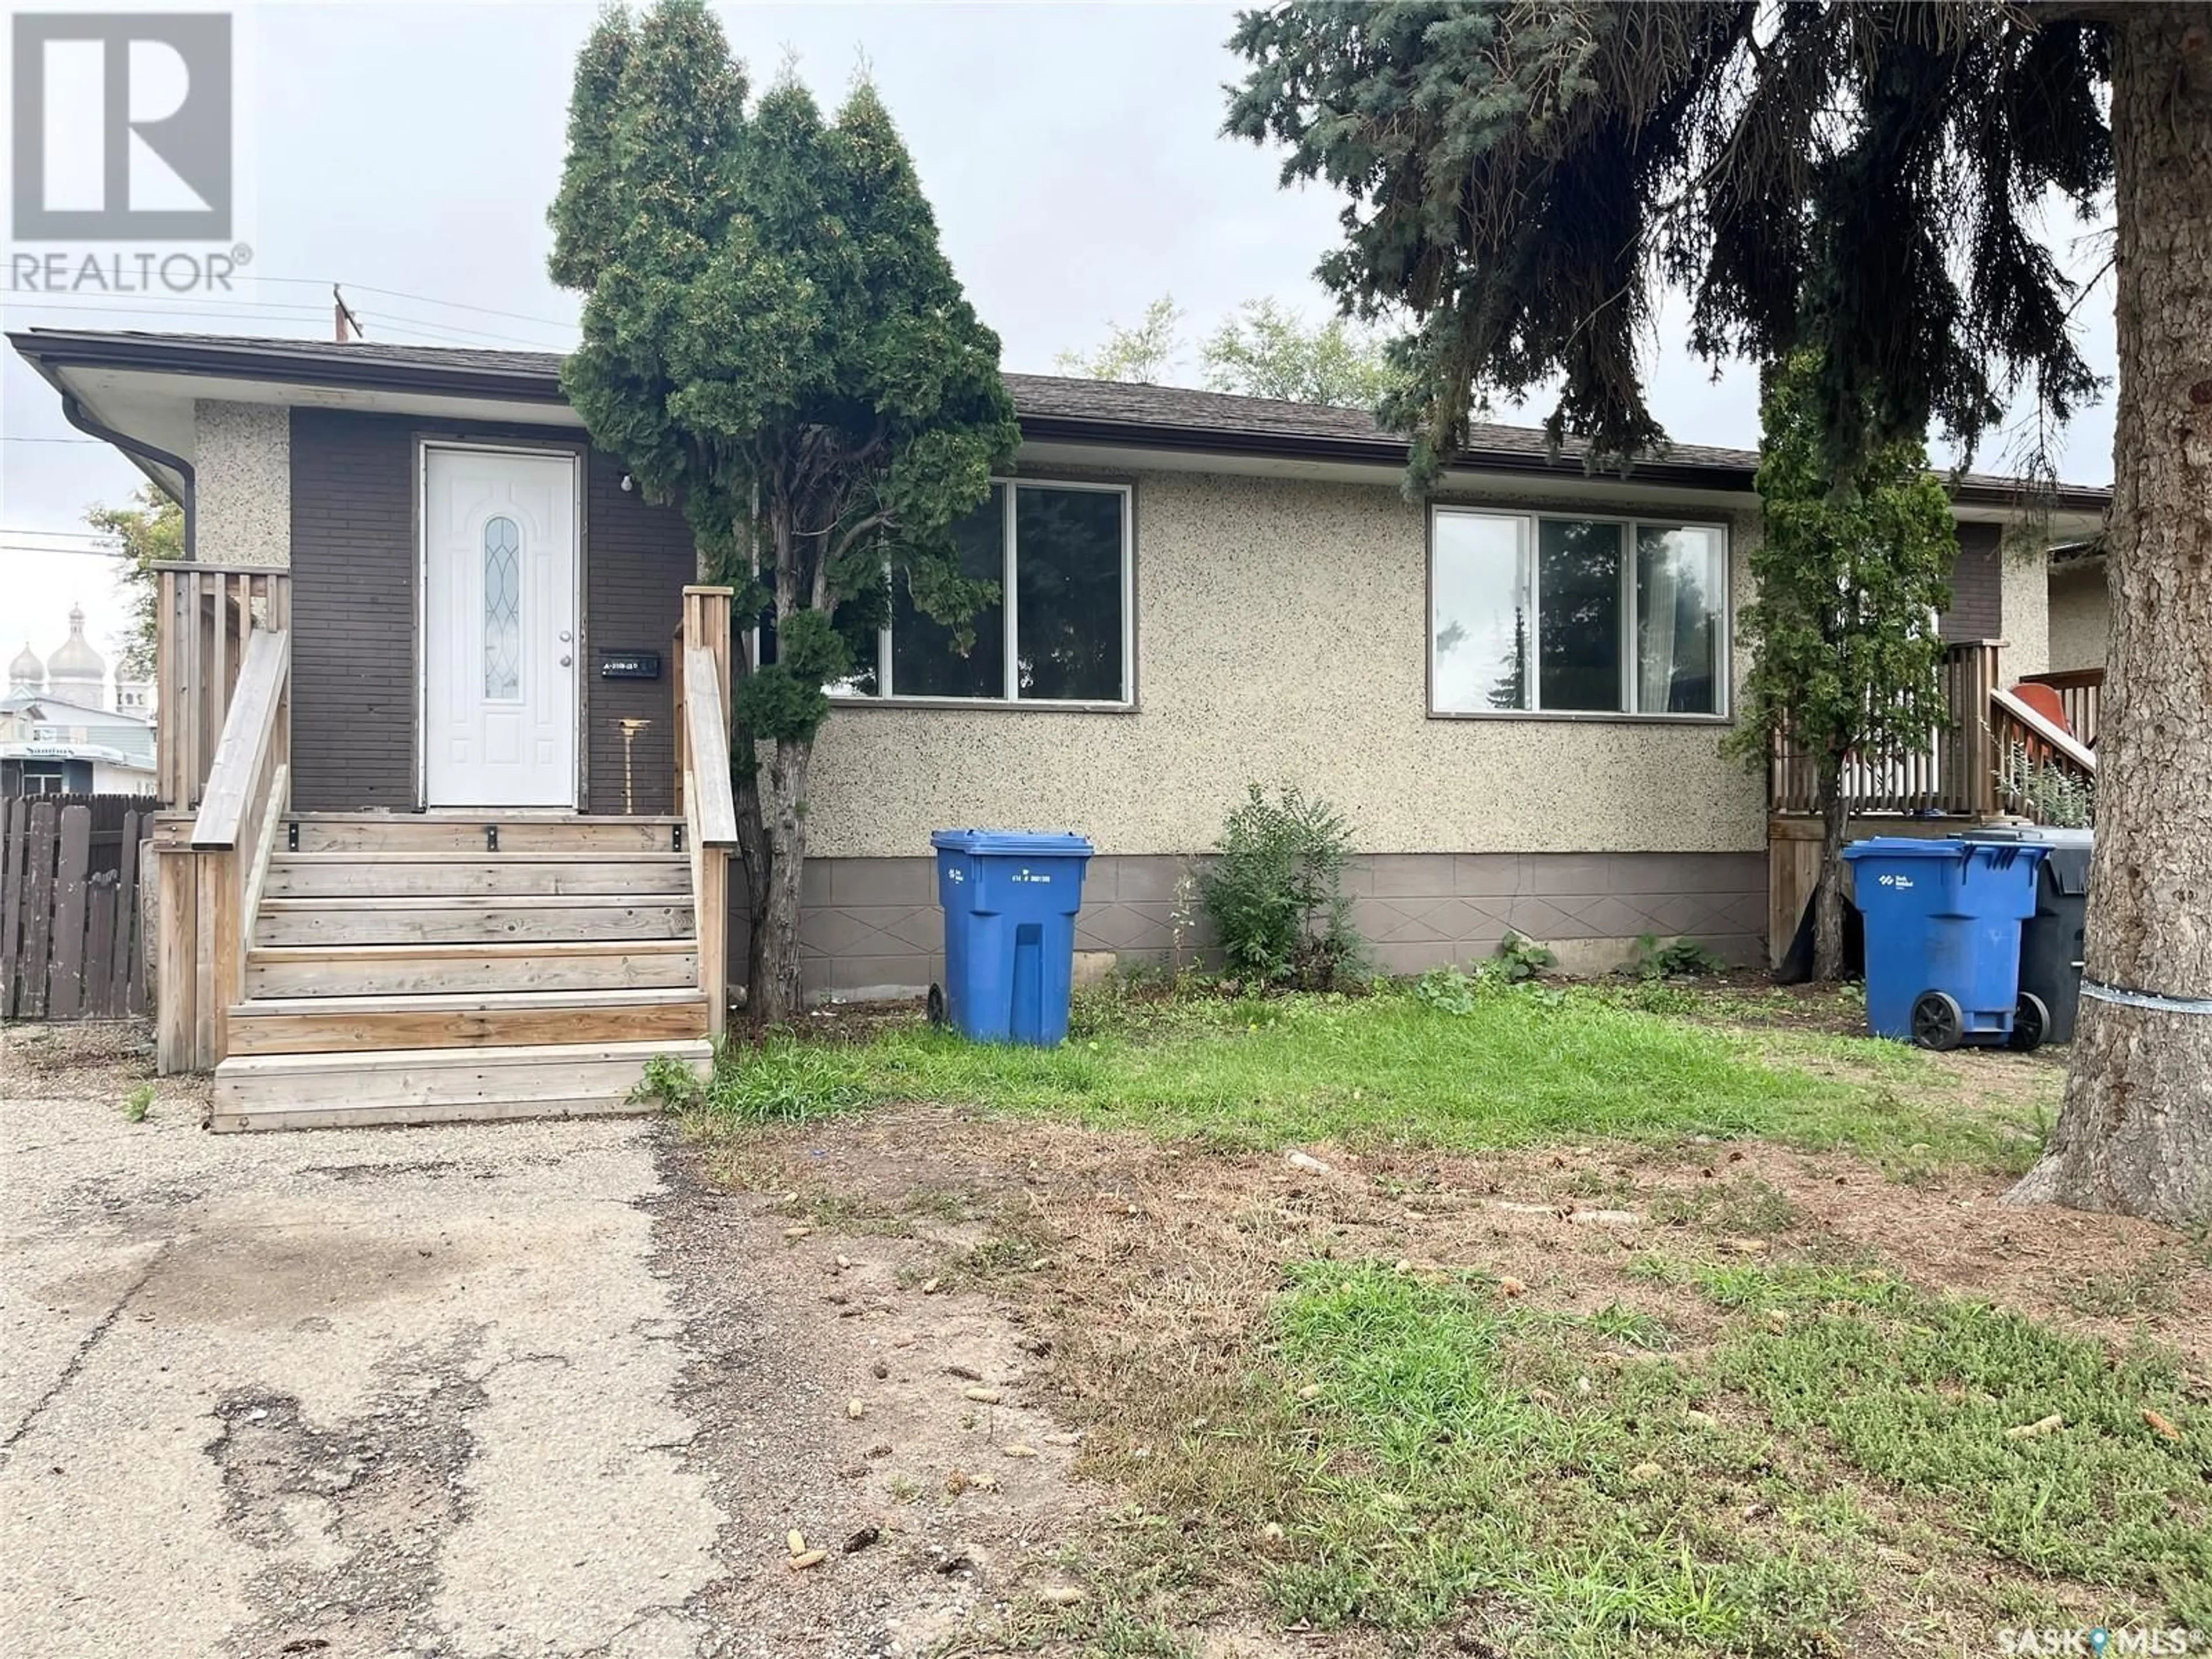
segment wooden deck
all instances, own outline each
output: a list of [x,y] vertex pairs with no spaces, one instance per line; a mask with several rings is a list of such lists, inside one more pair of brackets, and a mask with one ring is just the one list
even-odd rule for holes
[[191,565],[163,568],[161,705],[179,714],[161,726],[158,769],[171,806],[153,825],[159,884],[157,1054],[162,1071],[212,1070],[215,1129],[389,1124],[634,1110],[633,1091],[656,1055],[706,1067],[726,1017],[723,908],[735,828],[728,776],[728,590],[687,588],[677,645],[680,816],[607,817],[489,808],[401,814],[295,812],[289,805],[289,581],[283,573]]
[[[1998,674],[1999,641],[1960,641],[1948,647],[1943,668],[1944,711],[1923,749],[1888,762],[1854,763],[1844,769],[1848,841],[1875,836],[1940,836],[1993,822],[2033,818],[2033,801],[2006,792],[2002,779],[2008,759],[2052,769],[2094,787],[2103,670],[2032,675],[2008,687]],[[1769,767],[1769,964],[1778,967],[1790,949],[1818,879],[1821,842],[1817,774],[1811,757],[1784,739],[1775,743]],[[2042,705],[2052,702],[2058,707],[2055,719]]]

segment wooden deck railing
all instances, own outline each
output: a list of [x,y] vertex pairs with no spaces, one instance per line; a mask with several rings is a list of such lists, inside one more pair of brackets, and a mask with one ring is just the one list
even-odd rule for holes
[[234,672],[216,659],[202,665],[228,678],[223,723],[211,750],[197,814],[189,819],[173,815],[159,825],[157,1065],[162,1073],[210,1069],[228,1053],[228,1010],[244,997],[245,955],[274,843],[289,801],[289,632],[285,627],[247,626]]
[[199,805],[242,669],[249,636],[256,629],[284,633],[289,626],[289,576],[286,571],[261,567],[162,561],[153,567],[158,575],[156,673],[157,715],[156,790],[166,807],[188,811]]
[[2022,682],[2047,687],[2057,692],[2069,732],[2083,747],[2094,749],[2097,740],[2106,671],[2099,667],[2022,676]]
[[[1844,788],[1853,813],[1984,816],[1995,810],[1998,750],[1990,724],[1990,696],[1998,689],[1998,641],[1960,641],[1947,647],[1941,671],[1947,719],[1930,732],[1926,747],[1890,763],[1853,763],[1844,769]],[[1814,755],[1794,746],[1785,737],[1776,741],[1770,763],[1770,810],[1781,815],[1808,815],[1818,812],[1818,775]]]
[[738,840],[730,773],[731,605],[733,591],[727,587],[688,586],[684,590],[682,619],[675,637],[675,741],[677,749],[678,808],[684,814],[692,872],[701,989],[707,998],[709,1036],[720,1037],[726,1028],[728,860]]

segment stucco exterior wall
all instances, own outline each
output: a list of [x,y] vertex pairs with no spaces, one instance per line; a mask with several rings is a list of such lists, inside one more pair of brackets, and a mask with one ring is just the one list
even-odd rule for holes
[[2024,553],[2006,546],[1999,554],[2002,575],[2002,609],[2003,649],[2000,653],[2000,671],[2009,684],[2027,675],[2047,672],[2050,666],[2049,556],[2040,549]]
[[2049,579],[2049,670],[2059,672],[2106,667],[2111,627],[2106,568],[2102,560],[2052,567]]
[[197,403],[194,465],[197,495],[197,556],[210,563],[289,566],[290,560],[290,410],[283,406],[204,400]]
[[[1426,715],[1426,515],[1387,481],[1357,485],[1159,471],[1136,478],[1137,712],[1097,713],[975,708],[840,707],[817,747],[809,799],[810,854],[831,857],[900,856],[926,852],[932,828],[975,824],[1079,829],[1107,854],[1179,854],[1209,848],[1247,781],[1293,782],[1328,797],[1352,823],[1363,854],[1749,852],[1764,848],[1764,780],[1717,753],[1724,726],[1626,720],[1431,719]],[[1753,512],[1729,524],[1736,602],[1743,604]],[[1633,501],[1606,500],[1604,513],[1634,512]]]

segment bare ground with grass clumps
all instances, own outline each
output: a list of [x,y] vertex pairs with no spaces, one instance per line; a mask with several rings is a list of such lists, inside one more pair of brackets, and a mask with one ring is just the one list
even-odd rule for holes
[[1304,1158],[935,1107],[902,1107],[696,1142],[710,1181],[778,1196],[809,1235],[896,1239],[920,1252],[906,1270],[983,1296],[1046,1347],[1014,1394],[1083,1438],[1071,1474],[1087,1491],[1045,1554],[1084,1599],[1066,1606],[1015,1592],[990,1643],[950,1650],[1136,1654],[1326,1652],[1789,1654],[1990,1648],[2008,1626],[2212,1623],[2212,1261],[2203,1246],[2136,1223],[2000,1206],[2001,1172],[1910,1164],[1902,1181],[1867,1157],[1745,1141],[1665,1146],[1577,1139],[1478,1153],[1308,1142]]

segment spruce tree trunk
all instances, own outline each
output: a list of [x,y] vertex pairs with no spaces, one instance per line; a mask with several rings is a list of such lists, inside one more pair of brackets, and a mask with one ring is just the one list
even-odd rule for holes
[[1844,966],[1843,890],[1844,866],[1842,857],[1849,812],[1840,775],[1823,774],[1819,787],[1823,831],[1814,905],[1812,976],[1816,982],[1830,983],[1841,979]]
[[751,960],[754,969],[749,1011],[754,1030],[793,1022],[804,1010],[799,939],[801,874],[805,854],[805,802],[812,741],[777,740],[765,768],[766,787],[761,794],[762,816],[770,854],[766,893],[756,915]]
[[2197,2],[2115,8],[2112,124],[2117,166],[2118,383],[2115,490],[2108,562],[2112,617],[2086,959],[2088,981],[2179,1001],[2183,1007],[2134,1006],[2084,995],[2063,1110],[2044,1160],[2013,1192],[2013,1199],[2126,1212],[2179,1224],[2212,1219],[2212,4]]

